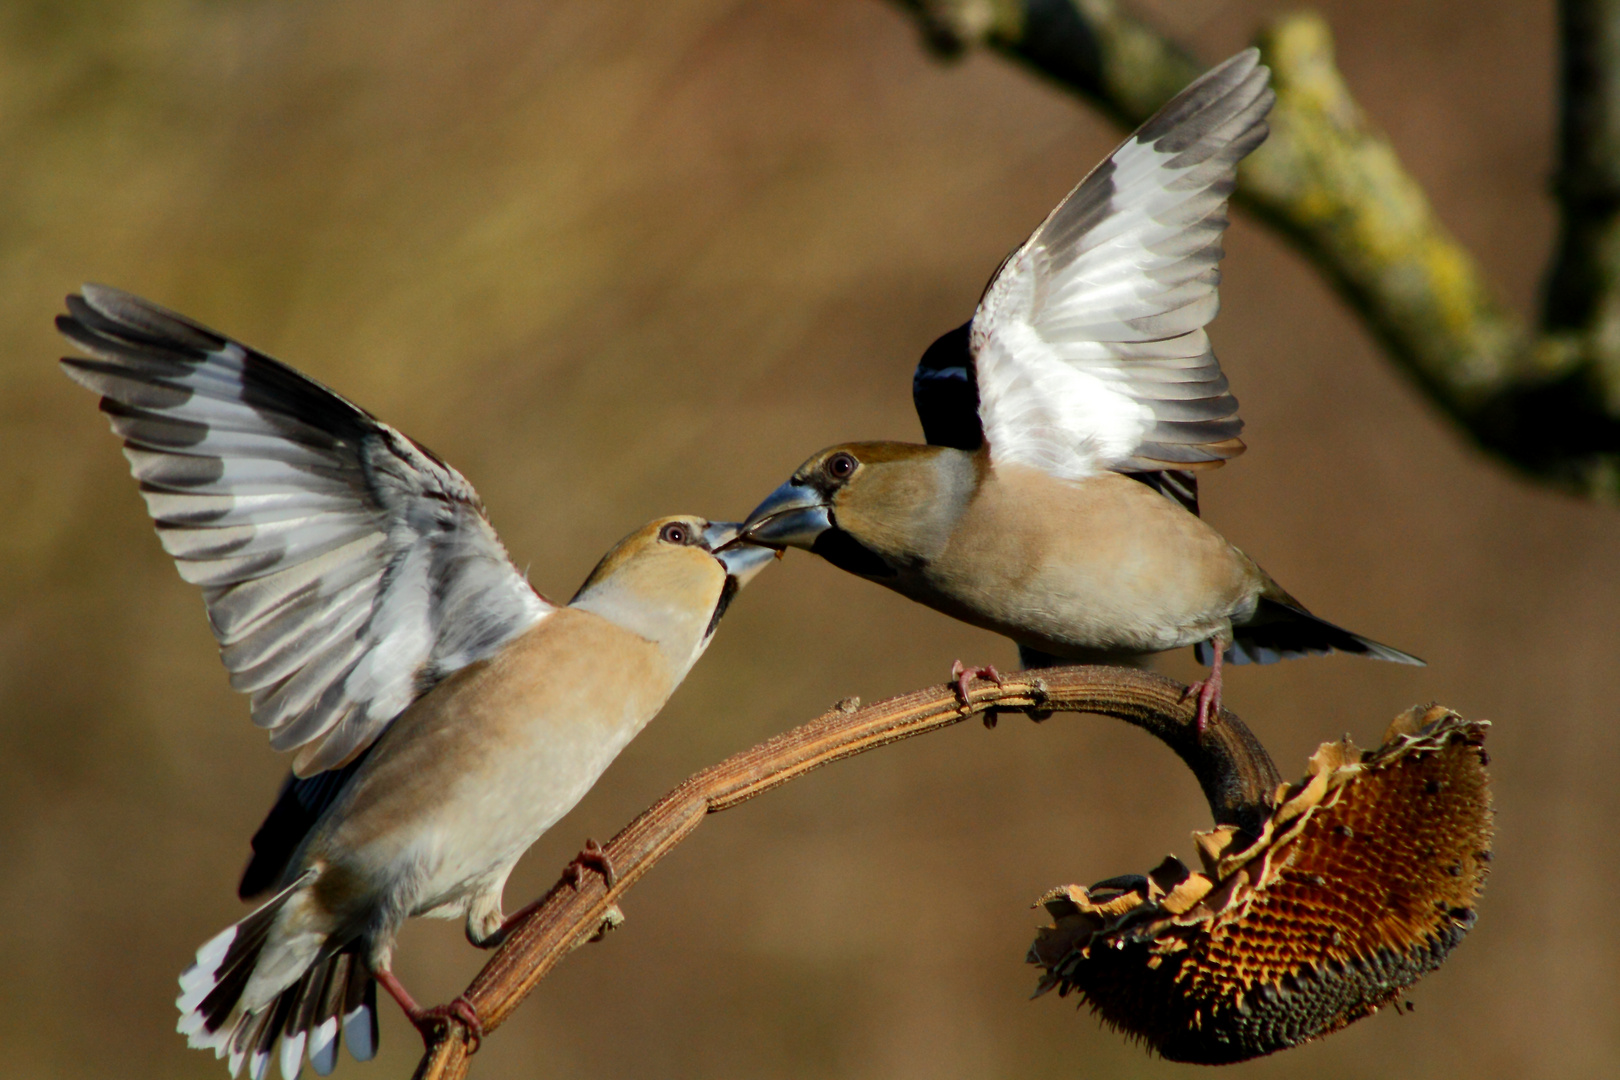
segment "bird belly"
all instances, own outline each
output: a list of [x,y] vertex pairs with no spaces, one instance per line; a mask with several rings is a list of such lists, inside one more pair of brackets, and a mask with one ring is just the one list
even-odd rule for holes
[[[510,654],[431,694],[394,722],[354,780],[350,796],[332,811],[309,847],[309,857],[325,864],[317,887],[348,924],[377,941],[387,939],[408,916],[458,917],[474,899],[500,889],[513,866],[538,837],[577,804],[621,750],[661,708],[673,686],[666,667],[649,643],[645,651],[616,640],[616,648],[550,649],[542,639],[515,645]],[[561,624],[578,613],[560,612],[540,625]],[[602,621],[587,615],[593,626],[572,628],[575,639]]]
[[1160,590],[1125,587],[1131,584],[1119,574],[1102,583],[1083,574],[1044,574],[1029,582],[1010,582],[987,589],[965,588],[945,574],[929,580],[895,583],[897,589],[943,613],[1006,636],[1025,646],[1081,662],[1118,662],[1198,643],[1226,629],[1230,624],[1230,614],[1222,608],[1215,612],[1177,603],[1177,597]]
[[628,719],[611,738],[597,738],[582,746],[579,741],[552,736],[518,754],[510,747],[501,755],[499,767],[463,780],[456,798],[446,803],[446,812],[422,834],[416,860],[428,871],[419,885],[411,914],[459,919],[473,898],[501,887],[516,862],[547,830],[577,805],[641,725]]
[[1043,652],[1086,662],[1118,662],[1193,644],[1225,631],[1254,604],[1253,564],[1203,521],[1140,483],[1114,473],[1075,484],[1042,476],[1007,476],[1004,469],[994,482],[987,482],[939,557],[895,577],[893,587],[928,605]]

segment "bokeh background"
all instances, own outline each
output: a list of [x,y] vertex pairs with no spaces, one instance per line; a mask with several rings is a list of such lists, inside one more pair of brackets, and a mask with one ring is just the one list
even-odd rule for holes
[[[198,944],[241,915],[234,882],[284,769],[227,685],[197,597],[163,555],[95,403],[56,371],[51,316],[80,280],[107,281],[156,298],[299,365],[435,448],[477,484],[514,556],[548,595],[565,599],[606,547],[648,517],[680,511],[739,517],[815,448],[850,437],[917,439],[908,373],[925,344],[966,317],[995,264],[1121,135],[1082,105],[988,54],[946,66],[925,55],[908,20],[877,0],[450,3],[446,0],[10,0],[0,7],[0,439],[7,468],[0,546],[0,1042],[7,1077],[220,1077],[222,1067],[173,1034],[175,977]],[[1206,515],[1324,616],[1429,658],[1423,671],[1336,657],[1232,673],[1227,697],[1294,776],[1317,743],[1347,731],[1371,745],[1397,710],[1431,698],[1490,720],[1500,839],[1480,924],[1445,967],[1414,990],[1415,1015],[1381,1014],[1324,1042],[1230,1070],[1239,1077],[1600,1076],[1620,1052],[1620,965],[1611,903],[1616,875],[1618,513],[1525,484],[1468,446],[1408,385],[1305,261],[1240,214],[1230,234],[1216,344],[1245,409],[1251,452],[1204,483]],[[1147,869],[1208,821],[1193,780],[1163,747],[1113,721],[1062,716],[1046,724],[967,725],[826,769],[708,823],[627,897],[624,928],[566,961],[476,1059],[478,1077],[1161,1077],[1181,1075],[1055,997],[1027,1001],[1036,973],[1022,962],[1045,888]],[[952,659],[1013,665],[1012,647],[795,553],[743,594],[702,666],[575,812],[540,842],[512,880],[509,907],[544,889],[586,836],[605,838],[687,773],[811,716],[846,694],[872,699],[941,681]],[[1325,2],[1349,82],[1511,304],[1529,311],[1551,240],[1554,11],[1522,0],[1402,3]],[[1145,12],[1210,63],[1236,50],[1278,6],[1258,0],[1160,0]],[[422,999],[447,1000],[483,962],[452,923],[407,930],[397,968]],[[408,1076],[420,1043],[393,1009],[384,1008],[382,1060],[338,1076]]]

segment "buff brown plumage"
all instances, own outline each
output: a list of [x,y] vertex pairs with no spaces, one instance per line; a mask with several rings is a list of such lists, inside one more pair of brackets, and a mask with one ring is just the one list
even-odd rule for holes
[[848,443],[818,452],[749,515],[744,534],[761,543],[800,547],[944,613],[1013,638],[1027,667],[1064,661],[1135,663],[1152,654],[1192,645],[1214,670],[1199,687],[1199,725],[1219,711],[1222,662],[1262,662],[1339,650],[1408,664],[1422,661],[1316,618],[1198,515],[1197,475],[1242,453],[1238,408],[1204,329],[1217,310],[1221,245],[1238,162],[1263,141],[1273,93],[1252,48],[1218,66],[1178,95],[1080,183],[994,275],[971,321],[933,343],[915,370],[913,395],[928,444]]
[[289,1080],[309,1061],[322,1076],[334,1067],[340,1039],[363,1061],[377,1051],[376,986],[382,984],[418,1024],[434,1011],[419,1008],[390,971],[395,936],[407,917],[460,918],[475,945],[496,944],[510,925],[501,905],[504,881],[523,852],[583,796],[629,740],[655,716],[706,648],[733,595],[776,553],[738,540],[736,525],[687,516],[658,519],[630,534],[605,556],[569,603],[557,606],[538,594],[509,560],[466,479],[422,446],[295,370],[194,322],[118,290],[89,286],[69,299],[57,327],[88,356],[63,359],[66,373],[100,395],[165,545],[186,580],[200,586],[233,686],[250,695],[252,717],[277,749],[296,751],[294,772],[255,838],[241,893],[274,892],[262,906],[203,945],[181,980],[179,1031],[260,1080],[275,1058]]

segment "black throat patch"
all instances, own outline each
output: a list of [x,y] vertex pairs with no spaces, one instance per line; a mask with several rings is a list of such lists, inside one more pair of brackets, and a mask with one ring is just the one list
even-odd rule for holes
[[880,555],[861,544],[847,533],[837,527],[835,522],[817,537],[810,550],[840,569],[866,578],[883,578],[896,576],[896,572]]
[[740,589],[739,581],[735,576],[728,574],[725,579],[718,602],[705,632],[705,639],[712,636],[719,622]]

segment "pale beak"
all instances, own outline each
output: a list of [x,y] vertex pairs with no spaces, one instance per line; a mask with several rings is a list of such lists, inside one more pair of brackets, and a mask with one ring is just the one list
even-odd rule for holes
[[712,552],[716,552],[727,544],[738,538],[742,531],[741,523],[731,522],[710,522],[703,534],[704,547]]
[[809,550],[821,534],[831,527],[830,512],[823,495],[813,488],[791,481],[780,486],[755,508],[741,527],[742,536],[749,541],[774,547],[792,546]]
[[742,526],[733,522],[716,522],[710,524],[704,534],[705,544],[726,569],[728,577],[735,580],[737,588],[744,585],[766,565],[778,556],[779,552],[769,547],[758,545],[741,538]]

